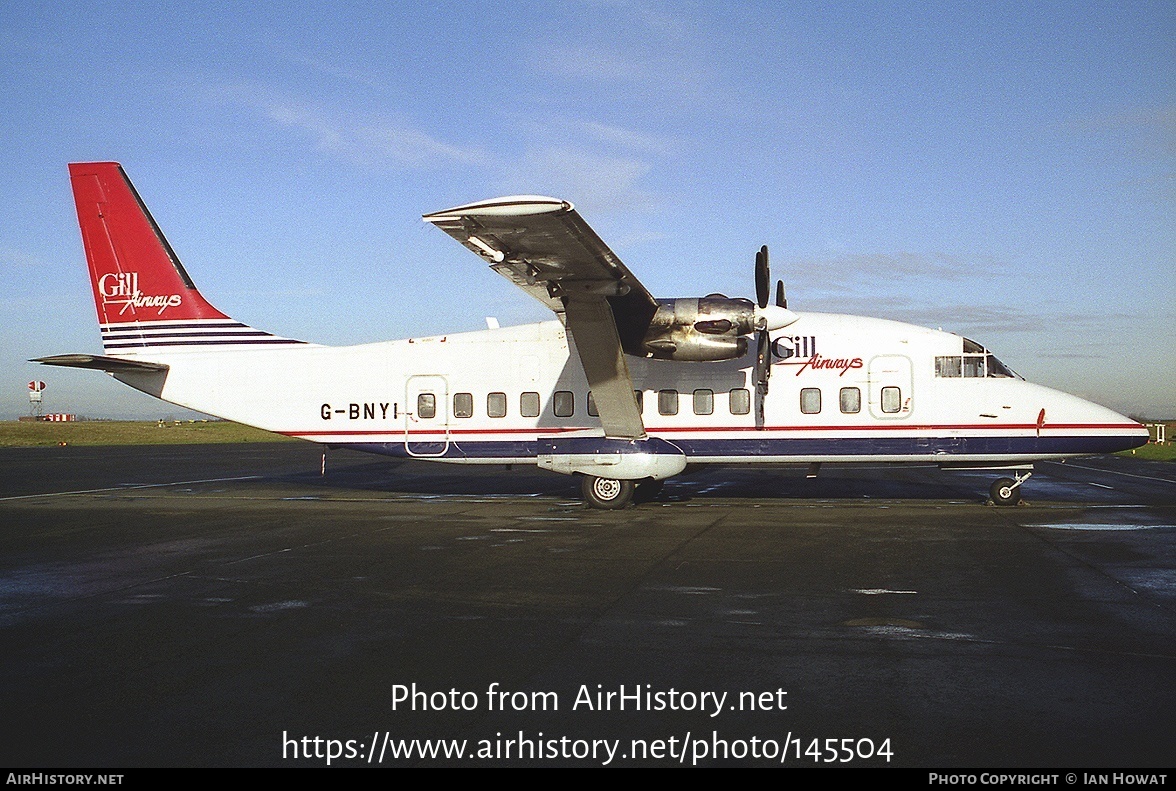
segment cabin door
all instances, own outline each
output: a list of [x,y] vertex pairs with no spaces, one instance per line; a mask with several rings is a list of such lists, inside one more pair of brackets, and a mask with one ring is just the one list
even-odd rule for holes
[[446,377],[437,375],[418,375],[409,378],[406,385],[405,406],[405,448],[409,455],[419,457],[441,457],[447,452],[450,443],[448,394]]
[[908,418],[913,410],[913,390],[912,367],[910,359],[902,355],[883,355],[872,358],[868,368],[869,390],[869,410],[874,418],[886,420]]

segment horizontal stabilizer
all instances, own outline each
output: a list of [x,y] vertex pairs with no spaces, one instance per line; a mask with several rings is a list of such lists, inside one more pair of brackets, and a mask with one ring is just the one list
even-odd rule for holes
[[170,366],[164,364],[105,356],[82,354],[65,354],[41,358],[37,358],[30,361],[48,365],[101,370],[111,373],[152,372],[166,372]]

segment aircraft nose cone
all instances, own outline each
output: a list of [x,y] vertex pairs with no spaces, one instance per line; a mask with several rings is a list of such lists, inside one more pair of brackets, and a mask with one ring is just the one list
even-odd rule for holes
[[1035,412],[1039,423],[1039,436],[1045,441],[1074,447],[1078,452],[1074,455],[1109,453],[1127,450],[1146,444],[1148,437],[1147,428],[1111,409],[1073,395],[1034,385],[1036,397],[1028,399],[1028,403],[1041,406],[1045,413]]
[[1114,452],[1136,448],[1145,445],[1149,440],[1149,432],[1146,427],[1132,419],[1092,403],[1087,419],[1094,421],[1101,421],[1114,426],[1114,445],[1109,452]]

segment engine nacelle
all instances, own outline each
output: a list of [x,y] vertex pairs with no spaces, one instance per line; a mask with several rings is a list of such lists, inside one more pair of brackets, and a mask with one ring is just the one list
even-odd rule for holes
[[643,341],[643,349],[654,358],[681,361],[717,361],[741,358],[747,353],[748,343],[744,336],[755,330],[755,306],[751,301],[714,295],[702,298],[686,298],[658,301],[658,309],[651,321]]

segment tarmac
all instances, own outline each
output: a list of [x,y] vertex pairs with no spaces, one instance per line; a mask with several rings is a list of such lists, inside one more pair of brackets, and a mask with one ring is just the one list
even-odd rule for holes
[[618,512],[591,511],[578,501],[576,480],[534,470],[449,466],[331,451],[320,475],[321,448],[307,444],[0,449],[0,765],[46,768],[180,766],[549,766],[1172,767],[1176,753],[1176,465],[1115,456],[1039,464],[1017,508],[985,504],[993,473],[907,468],[827,469],[810,481],[801,470],[715,469],[671,480],[657,501]]

